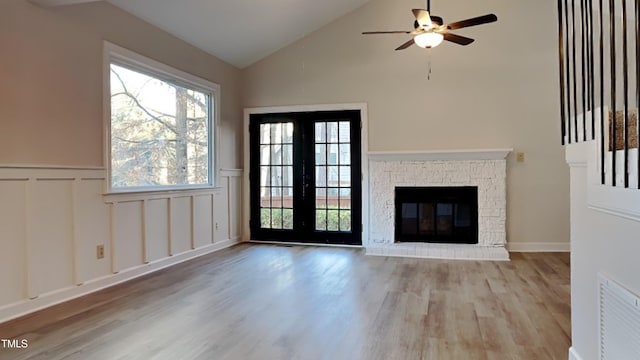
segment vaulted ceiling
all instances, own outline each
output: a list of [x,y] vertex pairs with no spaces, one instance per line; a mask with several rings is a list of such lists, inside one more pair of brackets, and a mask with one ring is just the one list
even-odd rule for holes
[[[116,6],[237,67],[243,68],[284,47],[368,2],[368,0],[186,0],[104,0]],[[99,0],[30,0],[44,6],[68,5]]]

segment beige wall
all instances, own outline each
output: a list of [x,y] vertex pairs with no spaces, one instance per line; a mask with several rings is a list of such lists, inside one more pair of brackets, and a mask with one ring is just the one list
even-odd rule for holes
[[36,6],[24,0],[3,0],[0,4],[0,70],[2,77],[0,84],[0,164],[30,164],[96,166],[103,166],[102,59],[103,39],[221,85],[222,97],[220,126],[221,130],[221,167],[234,168],[241,166],[240,145],[241,102],[240,70],[104,2],[45,9]]
[[[476,42],[467,47],[446,43],[430,52],[415,47],[399,52],[392,50],[408,39],[403,35],[360,35],[362,31],[411,29],[411,7],[420,7],[421,3],[403,4],[390,0],[373,0],[366,5],[320,30],[262,60],[243,71],[244,107],[309,104],[366,102],[369,108],[369,151],[507,148],[525,152],[526,161],[518,164],[511,155],[508,162],[508,239],[509,243],[569,243],[568,169],[563,160],[563,149],[560,143],[557,56],[555,0],[529,1],[497,0],[478,2],[434,2],[433,11],[448,22],[492,12],[499,17],[498,23],[458,31],[459,34],[476,38]],[[432,67],[431,81],[426,79],[429,61]]]

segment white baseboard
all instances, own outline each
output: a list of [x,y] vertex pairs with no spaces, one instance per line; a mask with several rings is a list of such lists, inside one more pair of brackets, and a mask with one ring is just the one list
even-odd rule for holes
[[509,252],[570,252],[570,242],[558,243],[534,243],[530,242],[524,243],[512,242],[514,243],[507,243],[507,248]]
[[0,323],[8,321],[46,308],[107,288],[154,272],[187,261],[224,249],[239,243],[238,239],[233,238],[222,241],[146,264],[125,270],[118,273],[89,281],[81,285],[64,288],[39,296],[33,299],[25,300],[10,304],[0,307]]
[[572,346],[569,350],[569,360],[582,360],[582,357],[580,356],[579,355],[573,347]]

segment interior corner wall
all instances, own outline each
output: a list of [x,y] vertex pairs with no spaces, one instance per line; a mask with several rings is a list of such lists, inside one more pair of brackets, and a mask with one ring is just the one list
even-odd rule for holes
[[410,9],[424,3],[402,4],[392,0],[372,0],[364,6],[243,70],[243,103],[244,107],[366,102],[368,107],[369,151],[420,151],[454,149],[482,149],[511,148],[526,154],[524,163],[516,162],[513,154],[508,158],[507,215],[507,241],[510,249],[569,250],[569,174],[560,140],[557,39],[556,1],[525,1],[497,0],[477,2],[439,1],[433,3],[432,12],[448,22],[490,13],[496,13],[499,22],[455,31],[459,34],[475,38],[475,43],[465,47],[446,42],[431,51],[414,46],[402,51],[393,50],[409,38],[405,35],[361,35],[362,31],[383,30],[411,30],[413,19]]

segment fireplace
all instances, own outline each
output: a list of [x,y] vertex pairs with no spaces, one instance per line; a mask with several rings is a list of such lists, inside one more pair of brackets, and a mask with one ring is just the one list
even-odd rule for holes
[[471,186],[451,187],[440,186],[436,187],[395,187],[395,242],[414,242],[460,244],[478,244],[478,187]]
[[[509,254],[506,249],[506,157],[512,149],[488,149],[484,150],[455,150],[412,152],[369,152],[368,157],[368,181],[366,191],[369,207],[363,244],[370,255],[455,259],[508,260]],[[431,195],[429,188],[456,192],[473,191],[473,199],[468,202],[451,200],[448,195]],[[397,189],[402,193],[404,189],[417,189],[417,193],[406,195],[396,193]],[[397,208],[397,195],[404,204]],[[405,220],[395,214],[405,212]]]

